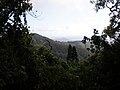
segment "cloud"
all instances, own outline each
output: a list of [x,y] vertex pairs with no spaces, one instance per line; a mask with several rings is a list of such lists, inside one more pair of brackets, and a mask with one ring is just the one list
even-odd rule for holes
[[[63,8],[69,10],[80,10],[84,8],[84,5],[86,8],[89,1],[87,0],[83,1],[85,0],[31,0],[32,3],[33,1],[33,5],[36,4],[40,5],[39,6],[39,7],[44,6],[48,5],[46,6],[56,7]],[[82,7],[82,8],[81,9],[81,7]]]
[[93,29],[94,28],[101,30],[102,29],[106,26],[108,19],[106,17],[106,10],[105,12],[101,12],[96,14],[96,13],[93,9],[92,5],[89,2],[89,0],[31,0],[33,3],[33,7],[36,7],[36,11],[37,9],[41,9],[38,11],[42,11],[43,13],[41,17],[45,18],[44,19],[40,21],[31,20],[31,18],[29,19],[32,27],[34,31],[40,34],[53,37],[60,37],[77,36],[82,36],[86,35],[88,36],[92,35]]

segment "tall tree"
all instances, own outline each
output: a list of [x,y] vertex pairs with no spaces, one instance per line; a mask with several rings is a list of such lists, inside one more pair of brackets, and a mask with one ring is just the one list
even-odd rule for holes
[[74,46],[69,45],[68,50],[67,60],[68,62],[71,61],[78,61],[78,57],[76,49],[76,47]]
[[[93,81],[89,81],[95,83],[91,85],[93,86],[88,86],[93,88],[91,88],[92,90],[96,87],[99,90],[103,89],[106,90],[120,89],[119,87],[120,83],[120,71],[119,73],[120,67],[120,59],[119,61],[120,55],[120,48],[119,50],[120,42],[120,16],[119,11],[120,13],[120,6],[119,8],[120,2],[119,0],[91,0],[91,3],[94,3],[97,11],[100,9],[107,8],[110,10],[110,23],[103,31],[102,35],[98,35],[98,30],[94,29],[94,34],[90,39],[88,38],[84,38],[84,40],[86,40],[90,41],[91,45],[90,46],[90,50],[95,53],[88,59],[89,60],[88,63],[90,66],[88,68],[89,73],[91,73],[90,77],[88,78]],[[107,39],[108,37],[112,40],[111,41]],[[96,85],[97,86],[94,86],[92,85]]]
[[[0,0],[0,77],[0,89],[4,89],[6,90],[11,88],[15,90],[21,90],[26,88],[23,86],[29,87],[26,89],[34,89],[35,85],[35,81],[34,83],[36,73],[35,72],[35,64],[33,58],[34,58],[33,53],[34,52],[31,52],[32,45],[31,44],[31,38],[29,34],[26,17],[26,12],[32,10],[32,4],[28,1],[30,0]],[[20,18],[23,17],[22,19]],[[31,86],[33,87],[30,87]]]
[[72,47],[73,46],[69,45],[68,49],[67,62],[70,60],[71,62],[72,58]]
[[73,60],[78,61],[78,57],[77,53],[76,48],[77,47],[73,46],[73,51],[72,56]]

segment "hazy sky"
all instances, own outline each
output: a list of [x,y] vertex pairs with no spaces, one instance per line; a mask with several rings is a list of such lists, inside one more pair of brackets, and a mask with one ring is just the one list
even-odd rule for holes
[[[109,14],[107,10],[101,10],[97,13],[95,12],[94,7],[95,6],[90,3],[90,0],[31,0],[32,3],[33,1],[33,12],[39,17],[35,18],[28,14],[28,25],[30,26],[31,32],[34,32],[53,39],[60,39],[65,38],[69,40],[79,40],[83,38],[83,36],[91,36],[93,33],[93,29],[95,28],[99,30],[101,32],[109,23]],[[32,15],[32,12],[31,13]]]

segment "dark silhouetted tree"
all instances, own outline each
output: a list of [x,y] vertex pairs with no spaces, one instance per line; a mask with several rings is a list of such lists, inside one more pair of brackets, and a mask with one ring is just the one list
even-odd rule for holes
[[68,49],[67,62],[72,60],[72,47],[73,46],[69,45]]
[[77,53],[76,48],[75,46],[71,47],[73,46],[69,45],[68,49],[67,62],[72,61],[78,61],[78,57]]
[[30,0],[0,0],[0,89],[8,90],[9,89],[17,90],[21,90],[25,89],[26,86],[28,90],[33,89],[35,88],[36,80],[34,83],[35,78],[37,74],[36,73],[35,67],[36,65],[34,61],[34,54],[33,54],[31,42],[31,38],[29,34],[28,26],[27,25],[26,14],[27,10],[29,12],[32,8],[32,4],[28,1]]
[[78,57],[77,53],[76,48],[77,47],[73,46],[72,51],[72,59],[76,61],[78,61]]
[[[120,44],[120,12],[119,14],[120,10],[119,4],[120,6],[120,1],[118,0],[91,0],[91,3],[94,3],[97,11],[100,9],[107,8],[110,10],[110,23],[103,31],[102,35],[100,35],[98,34],[98,30],[94,29],[94,35],[89,39],[84,38],[84,40],[88,40],[91,44],[89,50],[91,50],[91,52],[93,52],[92,56],[88,59],[87,64],[88,65],[86,69],[87,73],[85,74],[86,76],[88,72],[89,74],[89,76],[85,79],[89,81],[87,85],[88,86],[90,86],[87,88],[91,88],[88,90],[113,90],[120,89],[120,71],[119,73],[120,67],[120,48],[119,50]],[[111,42],[110,40],[111,38]]]

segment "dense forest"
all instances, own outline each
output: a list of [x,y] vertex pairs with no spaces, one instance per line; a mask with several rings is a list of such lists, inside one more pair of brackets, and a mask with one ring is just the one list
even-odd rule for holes
[[0,0],[0,90],[119,90],[120,82],[120,30],[120,19],[119,21],[120,15],[120,1],[118,0],[90,0],[91,3],[95,5],[95,8],[97,12],[101,9],[108,8],[110,12],[110,24],[104,29],[102,34],[100,35],[99,36],[98,30],[94,29],[93,37],[89,38],[85,36],[83,40],[81,41],[86,45],[89,41],[90,45],[87,48],[88,51],[91,52],[89,56],[87,58],[81,59],[75,57],[78,57],[75,46],[69,45],[68,49],[68,53],[66,57],[66,60],[61,60],[57,55],[53,54],[51,45],[49,40],[48,39],[49,48],[47,48],[43,45],[35,43],[30,33],[29,32],[29,28],[27,24],[26,13],[27,12],[31,11],[33,6],[32,5],[29,0]]
[[80,60],[86,58],[89,54],[91,52],[87,51],[87,50],[85,46],[82,42],[83,41],[71,41],[65,42],[55,41],[46,37],[35,33],[31,33],[31,34],[34,44],[39,46],[43,46],[48,49],[51,50],[52,53],[59,58],[63,60],[67,60],[67,58],[66,58],[68,53],[68,49],[69,45],[75,46],[76,47],[76,51],[78,55],[78,59]]

